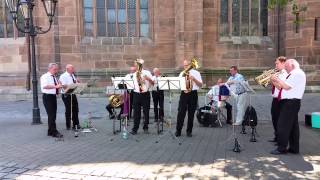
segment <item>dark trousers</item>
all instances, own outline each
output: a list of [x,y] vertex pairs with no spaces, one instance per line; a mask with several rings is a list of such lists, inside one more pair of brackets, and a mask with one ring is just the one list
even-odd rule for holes
[[[76,125],[79,125],[79,120],[78,116],[79,110],[77,98],[75,94],[62,94],[62,99],[64,103],[65,107],[65,114],[66,124],[66,128],[70,128],[71,126],[71,121],[72,119],[73,126],[71,127],[75,128]],[[71,115],[71,102],[72,104],[72,118]],[[71,96],[72,98],[72,103],[71,100]]]
[[193,123],[194,118],[194,114],[196,110],[198,101],[198,96],[197,91],[192,91],[188,93],[184,93],[182,90],[180,97],[178,110],[177,121],[176,131],[180,134],[183,126],[187,110],[188,112],[188,118],[187,129],[187,133],[192,133]]
[[[162,90],[158,90],[160,91],[152,91],[152,97],[154,105],[154,110],[155,118],[156,122],[158,119],[163,120],[164,114],[164,91]],[[158,107],[159,104],[159,109]]]
[[129,112],[129,118],[133,117],[132,116],[133,102],[134,93],[136,92],[132,91],[130,92],[129,93],[130,101],[130,105],[129,109],[130,107]]
[[273,122],[274,134],[275,135],[274,139],[277,140],[277,125],[279,117],[280,109],[280,103],[277,98],[273,98],[271,108],[272,124]]
[[143,108],[144,120],[144,124],[143,129],[146,130],[148,129],[149,119],[150,100],[150,92],[145,92],[147,93],[134,93],[133,99],[134,113],[134,126],[132,130],[132,131],[137,132],[139,128],[141,116],[141,107]]
[[43,94],[43,103],[48,116],[48,135],[53,135],[57,133],[58,132],[56,128],[56,122],[57,104],[57,99],[55,94]]
[[299,130],[298,117],[298,113],[300,109],[301,101],[300,99],[286,99],[280,101],[280,112],[278,121],[277,126],[277,135],[278,151],[282,152],[287,150],[288,143],[289,141],[289,149],[294,152],[298,153],[299,151],[299,134],[300,136]]

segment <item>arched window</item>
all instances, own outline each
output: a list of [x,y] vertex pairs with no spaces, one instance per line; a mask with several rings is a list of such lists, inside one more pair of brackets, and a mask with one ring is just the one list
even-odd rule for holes
[[220,36],[268,36],[268,0],[220,0]]
[[[18,32],[13,23],[13,20],[8,8],[7,7],[4,0],[2,1],[0,1],[0,38],[6,38],[19,37],[23,37],[24,35],[23,33],[19,32]],[[22,15],[19,12],[18,17],[18,21],[19,23],[23,23]],[[23,28],[23,24],[21,27]]]
[[90,36],[117,37],[149,37],[149,19],[148,4],[148,0],[83,0],[84,29],[85,36]]

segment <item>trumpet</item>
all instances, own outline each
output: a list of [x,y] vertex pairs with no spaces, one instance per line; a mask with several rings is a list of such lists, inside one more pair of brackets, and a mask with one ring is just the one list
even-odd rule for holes
[[255,81],[260,85],[261,85],[266,88],[270,83],[271,79],[272,76],[275,75],[277,76],[282,72],[278,70],[274,68],[275,69],[272,69],[265,71],[260,75],[254,78]]

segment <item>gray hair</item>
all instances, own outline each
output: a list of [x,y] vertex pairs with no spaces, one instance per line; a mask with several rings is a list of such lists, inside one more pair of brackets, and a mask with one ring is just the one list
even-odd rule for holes
[[56,63],[49,63],[48,68],[49,69],[50,69],[54,66],[58,66],[58,64]]
[[297,60],[293,59],[288,59],[287,62],[291,64],[294,68],[295,69],[300,69],[300,65]]

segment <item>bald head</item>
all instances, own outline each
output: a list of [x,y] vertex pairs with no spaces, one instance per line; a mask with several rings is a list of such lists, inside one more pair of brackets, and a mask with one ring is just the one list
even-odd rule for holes
[[130,73],[134,73],[136,71],[136,67],[135,66],[131,66],[133,67],[130,67]]
[[154,68],[153,70],[153,74],[158,77],[159,75],[160,77],[160,70],[158,68]]
[[67,64],[66,67],[66,71],[71,74],[73,74],[75,70],[74,71],[74,66],[70,64]]

